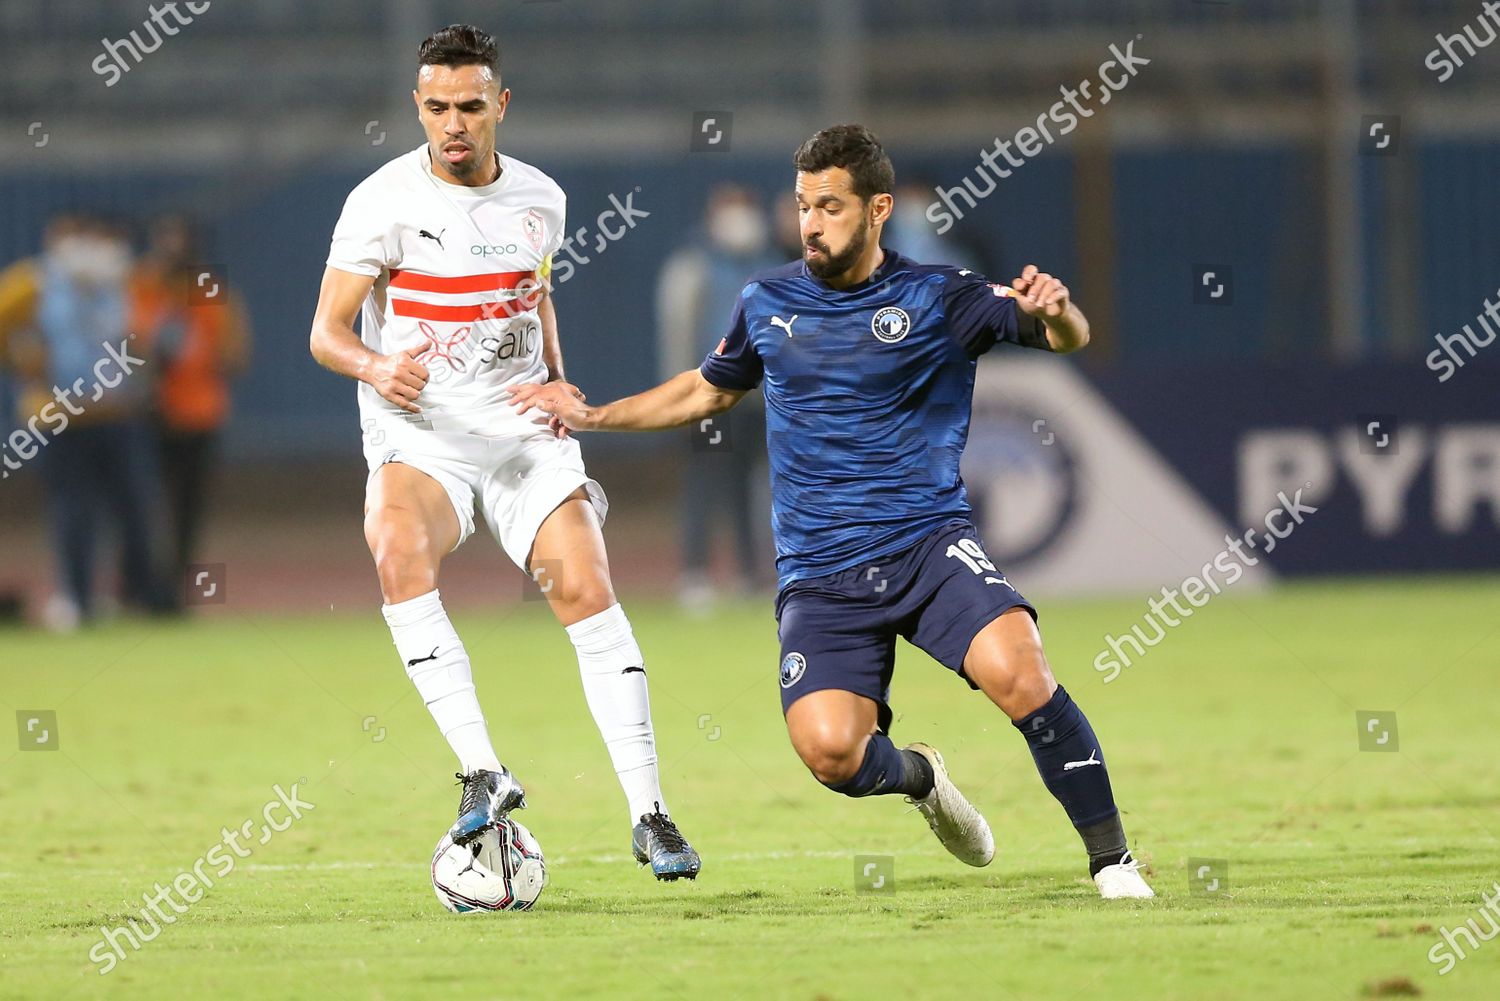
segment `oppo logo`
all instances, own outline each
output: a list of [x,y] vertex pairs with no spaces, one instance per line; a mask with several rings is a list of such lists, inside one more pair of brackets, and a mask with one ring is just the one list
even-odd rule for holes
[[470,251],[473,256],[513,255],[518,253],[518,245],[514,244],[496,245],[477,245],[471,245]]

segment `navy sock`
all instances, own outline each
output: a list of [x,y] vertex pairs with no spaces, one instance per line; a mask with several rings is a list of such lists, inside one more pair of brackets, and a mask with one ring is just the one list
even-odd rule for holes
[[1013,724],[1027,740],[1038,771],[1047,788],[1063,807],[1083,839],[1091,859],[1116,861],[1125,849],[1124,836],[1099,743],[1087,718],[1060,685],[1047,704]]
[[897,749],[888,736],[876,732],[869,740],[861,766],[853,777],[841,784],[827,786],[832,790],[851,797],[861,797],[874,795],[904,794],[918,799],[932,791],[935,778],[930,762],[915,751]]

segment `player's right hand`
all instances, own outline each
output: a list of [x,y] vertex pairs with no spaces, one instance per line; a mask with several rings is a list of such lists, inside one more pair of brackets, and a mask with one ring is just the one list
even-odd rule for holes
[[426,367],[416,360],[419,351],[407,350],[392,354],[378,356],[372,364],[366,380],[382,398],[410,413],[420,413],[421,409],[415,402],[429,380],[429,373]]
[[510,387],[507,391],[512,398],[512,405],[518,414],[523,414],[532,409],[536,409],[549,417],[549,424],[556,422],[570,430],[588,430],[592,411],[584,402],[584,395],[574,385],[561,381],[555,381],[543,384],[522,384]]

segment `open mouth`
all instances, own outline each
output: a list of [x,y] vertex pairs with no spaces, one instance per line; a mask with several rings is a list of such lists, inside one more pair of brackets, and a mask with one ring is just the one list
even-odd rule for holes
[[467,144],[459,143],[454,142],[444,145],[441,151],[443,158],[450,163],[461,161],[471,154],[472,150]]

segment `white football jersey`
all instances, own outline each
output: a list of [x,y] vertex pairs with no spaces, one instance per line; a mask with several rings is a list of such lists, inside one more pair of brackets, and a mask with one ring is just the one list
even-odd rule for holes
[[452,184],[434,176],[426,143],[380,167],[350,193],[333,234],[328,266],[377,279],[361,310],[361,336],[366,346],[382,355],[412,349],[429,372],[429,381],[418,399],[421,415],[408,414],[381,398],[368,383],[358,386],[361,419],[397,417],[438,430],[494,436],[535,432],[538,417],[515,415],[504,389],[515,384],[544,382],[547,378],[538,308],[548,283],[552,257],[564,240],[565,194],[549,176],[520,160],[500,154],[501,173],[495,182],[478,188]]

